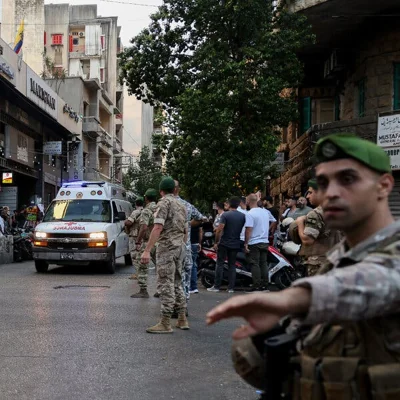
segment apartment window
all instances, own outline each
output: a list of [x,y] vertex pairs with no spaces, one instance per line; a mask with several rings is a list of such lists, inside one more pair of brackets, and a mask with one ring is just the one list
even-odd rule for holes
[[334,120],[334,98],[322,98],[318,99],[312,99],[312,110],[311,114],[312,116],[311,120],[313,125],[316,124],[321,124],[331,122]]
[[357,83],[357,98],[356,96],[357,104],[357,109],[356,107],[358,117],[360,118],[365,116],[365,97],[366,79],[364,78]]
[[335,121],[340,121],[340,109],[341,105],[340,96],[338,95],[335,96],[334,105],[334,113]]
[[394,66],[393,88],[394,92],[393,105],[393,109],[395,110],[399,110],[400,108],[400,63],[395,63]]
[[105,82],[105,72],[104,68],[100,68],[100,82],[103,83]]
[[288,128],[286,127],[285,126],[282,130],[282,143],[287,143],[288,141]]
[[52,37],[52,45],[62,45],[63,43],[63,35],[61,34],[53,34]]
[[104,50],[106,49],[106,40],[105,35],[101,35],[101,49]]
[[311,126],[312,109],[311,108],[311,97],[300,98],[300,105],[299,103],[300,109],[300,121],[299,132],[299,136],[305,133]]

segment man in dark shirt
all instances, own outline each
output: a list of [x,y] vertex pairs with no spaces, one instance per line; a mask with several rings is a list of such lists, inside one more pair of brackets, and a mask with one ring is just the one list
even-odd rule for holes
[[216,229],[216,233],[214,249],[217,250],[217,261],[215,277],[215,283],[213,287],[206,289],[211,292],[219,292],[222,280],[225,260],[227,257],[228,261],[229,270],[228,281],[228,292],[233,294],[235,285],[236,273],[236,269],[235,265],[237,252],[240,250],[240,235],[246,220],[245,215],[236,210],[240,203],[240,198],[234,197],[229,200],[229,211],[225,212],[221,216],[220,223]]

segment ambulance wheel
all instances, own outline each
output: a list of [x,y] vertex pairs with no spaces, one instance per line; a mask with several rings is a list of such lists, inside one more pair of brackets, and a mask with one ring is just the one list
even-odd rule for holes
[[48,271],[48,267],[49,267],[47,262],[40,260],[35,260],[35,267],[37,272],[40,273],[46,273]]
[[133,262],[130,254],[126,254],[124,257],[125,266],[132,266],[133,264]]
[[111,249],[110,255],[110,259],[106,262],[105,263],[105,271],[110,274],[114,274],[116,269],[116,265],[115,250],[114,245]]

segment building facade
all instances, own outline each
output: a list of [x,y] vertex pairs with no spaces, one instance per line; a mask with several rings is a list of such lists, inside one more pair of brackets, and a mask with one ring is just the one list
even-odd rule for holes
[[[332,0],[304,0],[300,1],[288,1],[293,11],[306,15],[316,36],[316,44],[301,50],[299,56],[304,63],[305,73],[304,81],[297,91],[300,118],[288,127],[283,129],[282,142],[277,151],[285,154],[285,170],[277,177],[270,182],[270,192],[278,202],[283,195],[301,195],[307,190],[307,180],[313,176],[312,150],[316,141],[322,136],[337,132],[351,132],[381,145],[391,154],[396,186],[391,198],[392,210],[396,216],[400,216],[400,166],[396,159],[399,141],[377,140],[385,134],[383,127],[385,119],[400,116],[400,29],[391,15],[399,12],[400,5],[395,0],[383,0],[379,2]],[[394,126],[390,134],[400,135],[400,128]]]

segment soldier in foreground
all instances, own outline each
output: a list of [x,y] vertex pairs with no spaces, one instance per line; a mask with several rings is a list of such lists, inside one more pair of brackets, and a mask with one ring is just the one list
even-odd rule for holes
[[329,228],[344,231],[345,239],[327,254],[328,263],[317,276],[302,279],[292,283],[293,287],[278,293],[265,293],[234,297],[210,311],[207,316],[207,323],[212,324],[222,319],[239,316],[247,320],[248,325],[242,326],[233,333],[235,340],[270,331],[286,315],[297,317],[301,325],[311,325],[312,329],[303,342],[300,357],[300,370],[291,393],[293,399],[400,399],[400,221],[395,222],[389,208],[388,198],[393,186],[389,159],[385,152],[373,143],[351,135],[339,134],[325,137],[318,142],[315,151],[320,163],[316,166],[316,175],[325,221]]
[[[138,293],[131,295],[132,298],[148,298],[149,296],[147,289],[148,271],[148,263],[144,264],[140,262],[142,254],[147,245],[148,240],[154,224],[154,214],[157,207],[156,203],[157,195],[157,190],[150,188],[145,192],[145,207],[142,211],[139,218],[139,232],[136,239],[137,265],[137,278],[140,289]],[[151,250],[154,252],[155,249]]]
[[340,241],[341,237],[340,232],[334,229],[327,229],[324,219],[323,212],[318,193],[318,186],[315,180],[313,179],[308,182],[309,189],[307,197],[313,207],[317,207],[305,216],[298,217],[295,223],[298,225],[298,233],[301,243],[300,255],[303,259],[303,263],[307,272],[307,276],[312,276],[316,274],[321,266],[326,262],[326,253],[330,250]]
[[148,264],[150,261],[150,253],[158,240],[158,245],[156,257],[158,285],[157,290],[160,294],[161,306],[161,319],[159,323],[147,329],[147,333],[172,333],[173,331],[170,323],[171,317],[175,307],[178,312],[178,321],[176,326],[183,330],[190,329],[185,315],[186,307],[186,301],[182,285],[182,254],[187,235],[186,209],[173,194],[175,186],[175,181],[169,177],[165,177],[160,183],[159,188],[162,199],[158,202],[156,211],[154,215],[154,226],[147,244],[143,252],[141,259],[141,264]]
[[143,197],[137,197],[135,203],[136,209],[132,211],[131,215],[128,218],[125,222],[125,230],[129,237],[129,248],[132,262],[135,267],[136,273],[131,275],[130,279],[137,279],[137,274],[138,268],[137,259],[136,242],[139,230],[139,218],[143,208],[144,201]]

